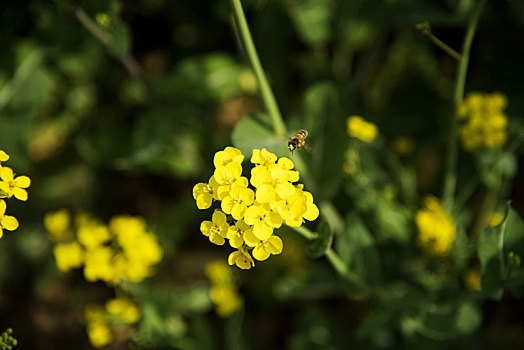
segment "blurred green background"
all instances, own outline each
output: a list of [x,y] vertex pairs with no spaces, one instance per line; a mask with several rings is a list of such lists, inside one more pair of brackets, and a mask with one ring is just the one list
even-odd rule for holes
[[[77,211],[86,210],[107,221],[111,216],[125,213],[144,216],[166,252],[156,276],[145,284],[151,299],[139,303],[148,316],[137,328],[143,343],[116,342],[108,348],[260,349],[429,348],[524,348],[524,304],[511,294],[496,303],[474,293],[457,310],[445,303],[453,299],[463,276],[457,272],[452,286],[430,266],[425,280],[408,284],[383,284],[382,296],[370,300],[355,293],[337,277],[325,260],[307,256],[306,241],[291,231],[284,233],[284,253],[247,271],[237,270],[245,311],[225,321],[217,317],[206,295],[205,263],[226,257],[224,250],[208,243],[199,230],[200,222],[211,215],[196,208],[191,192],[194,183],[207,181],[213,169],[213,154],[231,143],[231,133],[241,118],[264,110],[254,77],[234,29],[229,1],[101,0],[70,1],[20,0],[0,4],[0,148],[12,156],[6,165],[32,179],[28,202],[8,201],[9,214],[18,217],[21,227],[0,239],[0,328],[12,327],[20,349],[90,349],[81,317],[86,302],[106,300],[113,292],[102,284],[88,284],[79,272],[65,274],[58,272],[43,225],[44,213],[65,207]],[[417,194],[441,192],[446,125],[452,106],[456,62],[415,29],[416,24],[428,20],[435,35],[459,51],[466,25],[475,0],[354,0],[251,0],[243,2],[256,45],[292,137],[296,130],[308,128],[311,150],[303,156],[314,165],[315,199],[332,201],[349,223],[360,219],[351,217],[356,188],[347,185],[342,166],[348,141],[344,121],[349,114],[359,114],[376,123],[385,142],[401,135],[413,138],[417,146],[413,154],[402,160]],[[473,46],[466,91],[502,91],[508,98],[509,133],[516,129],[524,114],[524,2],[496,0],[487,2]],[[414,224],[400,221],[396,238],[380,241],[381,271],[390,281],[403,280],[408,272],[428,268],[428,264],[417,266],[409,232]],[[518,170],[506,194],[517,211],[524,212],[522,154],[517,158]],[[478,172],[468,154],[460,153],[459,188]],[[443,312],[419,326],[420,305]],[[367,217],[369,225],[381,233],[385,222]],[[388,218],[405,215],[385,206]],[[456,327],[446,328],[449,307]],[[316,154],[332,153],[329,163]]]

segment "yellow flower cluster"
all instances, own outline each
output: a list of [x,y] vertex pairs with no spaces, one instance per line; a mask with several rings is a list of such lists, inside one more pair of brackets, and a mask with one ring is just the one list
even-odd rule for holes
[[227,147],[222,151],[218,151],[214,157],[215,171],[207,183],[197,183],[192,190],[198,209],[209,209],[214,201],[221,202],[221,208],[214,211],[211,221],[202,221],[200,230],[214,244],[223,245],[227,238],[231,247],[237,250],[229,255],[228,261],[230,265],[235,265],[242,269],[249,269],[255,265],[250,253],[251,248],[254,259],[261,261],[265,260],[271,255],[281,254],[283,247],[282,239],[274,234],[274,230],[282,226],[284,221],[288,226],[299,227],[305,220],[314,221],[319,215],[318,207],[314,203],[312,194],[303,190],[303,185],[293,185],[299,178],[299,172],[295,171],[293,162],[285,157],[278,159],[276,155],[264,149],[254,149],[250,162],[256,165],[251,170],[251,176],[249,180],[242,175],[242,163],[245,157],[237,148]]
[[378,133],[378,129],[376,125],[363,119],[361,116],[353,115],[348,117],[346,122],[347,124],[347,132],[349,136],[354,137],[364,142],[369,143],[373,141],[376,137]]
[[233,314],[235,312],[243,307],[244,300],[239,294],[236,287],[230,267],[224,262],[219,260],[207,264],[205,270],[206,275],[211,282],[210,297],[213,302],[216,306],[216,311],[219,316],[226,318]]
[[506,130],[507,122],[507,117],[503,111],[507,105],[507,98],[501,93],[496,92],[491,94],[485,93],[473,92],[468,94],[465,99],[458,108],[458,117],[464,121],[460,129],[460,135],[463,146],[466,150],[471,151],[482,146],[490,151],[505,144],[507,139],[507,134]]
[[88,305],[85,311],[85,318],[88,337],[90,342],[94,347],[99,348],[112,343],[113,337],[110,326],[112,323],[121,325],[124,324],[131,324],[135,323],[140,319],[141,315],[139,308],[132,300],[126,297],[121,297],[107,301],[105,307],[96,304]]
[[455,237],[455,224],[450,214],[445,211],[438,199],[433,196],[426,196],[424,199],[424,208],[418,210],[415,216],[415,222],[419,231],[417,239],[417,244],[422,248],[430,255],[442,255],[448,252],[450,249]]
[[13,231],[17,229],[19,225],[18,220],[14,217],[9,215],[5,215],[7,208],[7,204],[3,198],[10,198],[14,196],[15,198],[23,201],[27,201],[28,195],[26,189],[30,186],[31,182],[30,178],[26,176],[20,176],[16,177],[12,169],[1,165],[2,162],[6,162],[10,157],[7,153],[0,149],[0,239],[3,235],[3,229]]
[[48,213],[44,219],[44,224],[51,238],[57,242],[54,248],[54,253],[57,266],[60,270],[66,272],[75,268],[84,267],[84,275],[87,281],[92,282],[102,280],[111,285],[117,284],[122,280],[139,282],[154,274],[153,266],[160,262],[163,256],[163,251],[158,243],[155,235],[146,231],[146,223],[142,218],[125,215],[113,217],[107,225],[85,213],[76,214],[74,228],[72,224],[71,215],[67,210],[63,209],[56,212]]

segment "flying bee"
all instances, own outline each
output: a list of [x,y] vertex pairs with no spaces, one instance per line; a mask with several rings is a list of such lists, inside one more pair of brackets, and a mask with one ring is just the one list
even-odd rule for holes
[[300,130],[289,140],[288,145],[289,150],[292,152],[301,148],[305,145],[305,140],[308,135],[308,131],[304,129]]

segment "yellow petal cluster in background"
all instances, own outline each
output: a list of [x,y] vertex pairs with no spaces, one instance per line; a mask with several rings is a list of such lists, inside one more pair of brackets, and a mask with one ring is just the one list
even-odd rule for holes
[[418,210],[415,216],[415,222],[418,229],[417,244],[422,248],[430,255],[442,255],[447,253],[450,249],[455,237],[455,224],[450,214],[445,211],[440,202],[436,197],[430,195],[424,198],[424,207]]
[[507,98],[500,92],[488,93],[470,92],[459,107],[457,113],[459,119],[464,120],[460,128],[460,136],[464,149],[471,151],[477,148],[484,148],[488,150],[492,150],[505,144],[507,139],[507,134],[506,130],[507,122],[507,117],[504,112],[507,105]]
[[113,335],[111,329],[111,325],[118,324],[120,327],[138,322],[141,316],[140,310],[134,301],[127,297],[120,297],[106,301],[105,308],[101,305],[95,304],[91,304],[86,307],[84,314],[89,341],[94,347],[99,348],[109,344],[113,341]]
[[356,115],[352,115],[347,118],[347,132],[349,136],[354,137],[364,142],[369,143],[373,141],[376,137],[378,133],[378,128],[374,123],[368,122],[360,116]]
[[1,163],[9,160],[10,156],[4,151],[0,149],[0,238],[2,238],[4,229],[11,231],[17,230],[19,223],[15,217],[5,214],[7,210],[7,202],[3,199],[8,199],[14,197],[19,200],[24,201],[28,200],[28,194],[26,190],[31,184],[30,178],[26,176],[16,176],[12,169],[2,165]]
[[208,183],[197,183],[193,189],[193,196],[199,209],[209,209],[214,201],[220,202],[220,209],[215,209],[211,219],[201,222],[201,231],[213,244],[222,245],[228,240],[231,247],[237,249],[228,256],[228,263],[243,269],[249,269],[255,265],[252,256],[257,260],[262,261],[282,252],[283,244],[281,238],[274,234],[274,230],[280,228],[284,222],[288,226],[299,227],[305,220],[314,221],[319,215],[318,207],[314,204],[312,194],[303,190],[303,185],[293,184],[299,180],[299,174],[291,160],[285,157],[280,158],[265,149],[254,149],[250,161],[255,165],[251,170],[250,180],[242,175],[242,163],[245,157],[237,148],[227,147],[222,151],[218,151],[214,157],[215,170]]
[[108,226],[93,217],[84,213],[77,214],[73,223],[69,211],[63,209],[45,214],[44,225],[50,236],[55,242],[54,251],[57,267],[62,271],[66,272],[72,269],[83,267],[86,280],[90,282],[101,280],[113,286],[123,280],[139,282],[154,274],[154,265],[160,262],[163,256],[163,251],[157,241],[156,236],[146,231],[146,224],[143,218],[124,215],[112,217]]
[[238,293],[231,269],[226,263],[220,260],[216,260],[206,265],[205,272],[211,283],[210,294],[210,298],[216,306],[216,311],[219,316],[226,318],[230,316],[235,312],[243,307],[244,301],[240,294]]

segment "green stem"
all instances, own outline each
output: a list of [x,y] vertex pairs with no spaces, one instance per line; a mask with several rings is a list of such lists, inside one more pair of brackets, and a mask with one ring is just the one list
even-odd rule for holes
[[424,35],[425,35],[436,45],[444,51],[449,55],[459,61],[461,60],[461,55],[456,51],[439,39],[432,33],[430,25],[428,21],[425,22],[418,25],[417,24],[417,29],[420,29]]
[[313,240],[317,238],[318,237],[318,233],[312,231],[303,226],[294,227],[288,226],[292,229],[303,236],[305,238],[309,240]]
[[452,211],[453,202],[456,186],[456,168],[458,149],[458,138],[457,134],[458,124],[456,112],[463,99],[471,46],[484,4],[487,0],[480,0],[477,5],[468,24],[467,30],[462,48],[457,75],[454,98],[454,110],[450,117],[447,150],[448,155],[446,163],[446,171],[444,181],[443,196],[443,205],[448,211]]
[[507,278],[505,265],[504,254],[504,238],[505,232],[506,220],[502,225],[499,232],[498,251],[498,255],[500,266],[501,272],[501,276],[503,276],[503,278]]
[[274,95],[268,82],[256,50],[244,13],[241,2],[240,0],[231,0],[233,11],[244,46],[248,57],[258,81],[263,101],[270,116],[276,136],[285,136],[287,133],[286,127],[281,115]]

